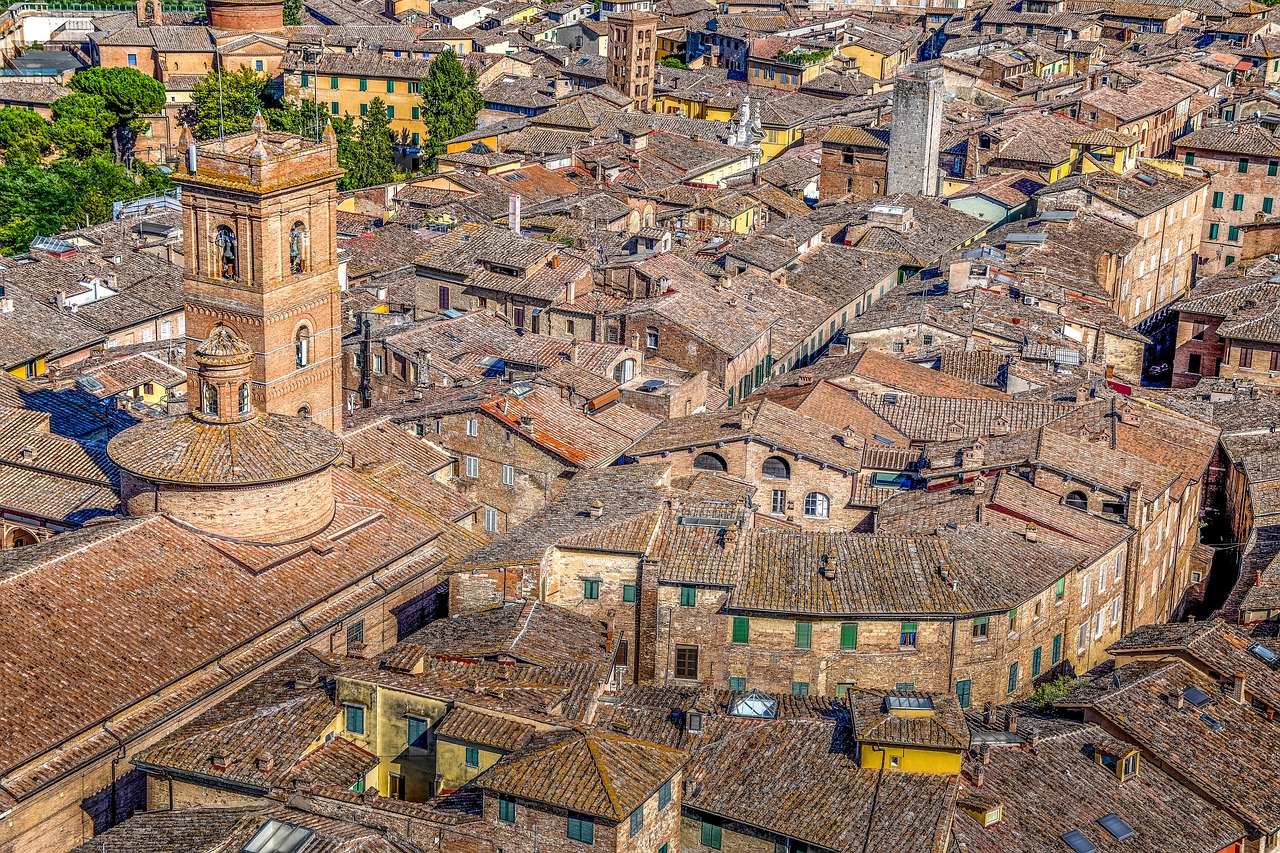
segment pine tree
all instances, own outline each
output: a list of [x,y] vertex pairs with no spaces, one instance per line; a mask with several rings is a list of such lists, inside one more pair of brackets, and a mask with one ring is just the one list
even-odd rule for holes
[[356,144],[352,152],[352,160],[344,180],[344,188],[351,189],[389,183],[399,178],[393,164],[393,141],[386,106],[380,98],[374,97],[369,104],[367,114],[363,116],[356,135]]
[[484,105],[484,100],[479,90],[475,70],[465,71],[453,50],[447,50],[432,62],[420,85],[422,94],[422,118],[427,128],[427,136],[423,151],[429,169],[435,169],[438,156],[445,153],[448,140],[475,130],[477,115]]

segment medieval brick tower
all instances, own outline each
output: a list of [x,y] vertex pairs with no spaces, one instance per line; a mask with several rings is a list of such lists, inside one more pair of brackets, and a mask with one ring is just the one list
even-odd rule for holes
[[338,433],[342,423],[341,324],[336,232],[338,167],[334,134],[329,128],[319,143],[292,134],[270,133],[259,116],[252,131],[197,145],[184,130],[185,162],[174,176],[181,185],[185,242],[185,298],[187,349],[190,354],[220,326],[226,326],[253,349],[252,402],[257,411],[312,418],[314,422]]
[[651,111],[654,94],[653,89],[657,47],[656,33],[659,20],[656,15],[643,12],[629,11],[608,16],[609,50],[608,83],[632,99],[633,110]]

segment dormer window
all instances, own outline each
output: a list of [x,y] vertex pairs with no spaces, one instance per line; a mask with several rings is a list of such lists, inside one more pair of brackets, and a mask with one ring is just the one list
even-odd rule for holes
[[1140,759],[1138,750],[1130,745],[1117,742],[1093,743],[1092,748],[1095,762],[1113,774],[1122,783],[1139,772]]

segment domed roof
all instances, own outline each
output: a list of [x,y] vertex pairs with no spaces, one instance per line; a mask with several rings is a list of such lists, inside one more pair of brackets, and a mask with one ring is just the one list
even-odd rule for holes
[[209,423],[187,415],[142,422],[118,434],[108,443],[107,454],[122,469],[149,481],[197,485],[249,485],[289,479],[318,471],[332,464],[342,452],[342,442],[327,429],[304,419],[260,413],[249,420],[236,423]]
[[217,327],[211,332],[210,336],[194,350],[194,359],[199,365],[226,366],[250,363],[254,356],[252,347],[227,327]]

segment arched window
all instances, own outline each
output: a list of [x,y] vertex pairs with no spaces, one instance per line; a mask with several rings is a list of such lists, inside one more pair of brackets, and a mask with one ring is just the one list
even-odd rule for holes
[[303,404],[297,411],[297,417],[302,418],[311,418],[311,409],[309,405]]
[[311,334],[308,326],[301,326],[297,332],[295,338],[295,354],[296,366],[301,367],[306,366],[310,360],[310,354]]
[[237,238],[229,226],[221,225],[217,230],[215,241],[219,251],[219,261],[221,276],[226,279],[235,279],[237,275]]
[[203,386],[203,402],[202,407],[205,414],[214,416],[218,415],[218,396],[216,388],[212,385],[207,384]]
[[727,465],[724,459],[715,453],[705,452],[700,454],[694,459],[693,468],[697,470],[702,470],[716,472],[727,472]]
[[646,346],[650,349],[656,349],[658,346],[658,330],[654,327],[650,327],[646,329]]
[[1072,491],[1066,496],[1065,501],[1067,505],[1077,509],[1084,510],[1088,510],[1088,500],[1086,495],[1080,491]]
[[306,269],[305,248],[306,226],[299,220],[293,224],[289,236],[289,262],[291,272],[295,274],[303,273]]
[[635,359],[625,359],[614,368],[614,381],[620,384],[624,384],[634,378],[635,368]]
[[790,479],[790,471],[788,462],[783,458],[776,456],[771,456],[766,459],[762,466],[762,472],[765,477],[776,479]]
[[250,384],[247,382],[241,384],[238,390],[238,413],[243,415],[250,412]]
[[36,543],[36,539],[33,533],[20,528],[13,531],[10,538],[8,547],[13,548],[25,547]]
[[820,518],[825,519],[830,517],[830,500],[825,494],[818,492],[811,492],[806,495],[804,501],[804,516],[810,518]]

